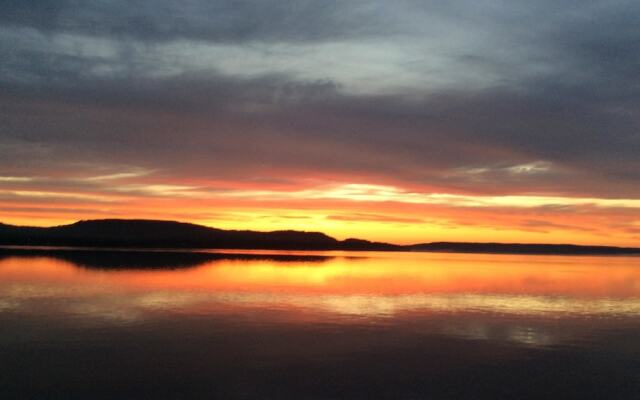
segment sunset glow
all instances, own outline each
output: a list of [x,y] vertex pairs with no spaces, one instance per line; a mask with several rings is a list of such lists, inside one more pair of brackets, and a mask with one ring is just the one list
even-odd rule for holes
[[[487,241],[590,244],[633,246],[640,244],[640,142],[636,77],[635,22],[623,16],[639,11],[627,1],[600,7],[594,3],[577,9],[565,4],[548,4],[552,12],[525,2],[485,5],[462,1],[457,4],[428,5],[417,2],[304,2],[294,8],[270,1],[240,7],[230,2],[195,2],[186,8],[166,1],[154,8],[129,7],[117,0],[98,5],[12,4],[0,21],[0,156],[0,223],[48,227],[84,219],[143,218],[181,221],[228,229],[275,230],[288,229],[322,231],[339,239],[352,237],[403,244],[436,241]],[[125,28],[117,21],[135,21]]]
[[[234,188],[230,181],[226,190],[202,183],[149,183],[149,173],[141,177],[131,172],[105,176],[80,177],[64,180],[51,178],[4,177],[1,205],[5,212],[3,222],[20,225],[49,226],[73,222],[79,219],[124,218],[170,219],[229,229],[278,230],[282,229],[317,230],[339,238],[358,237],[372,240],[408,243],[445,240],[460,241],[481,241],[530,242],[635,245],[640,224],[635,218],[640,212],[640,199],[619,199],[538,195],[497,195],[423,192],[387,185],[323,183],[315,182],[313,187],[303,180],[298,187],[274,188],[268,185]],[[75,185],[82,188],[63,191],[55,187]],[[52,188],[43,192],[42,186]]]
[[0,393],[1,399],[333,399],[356,400],[635,399],[640,389],[640,1],[500,0],[8,0],[0,3]]

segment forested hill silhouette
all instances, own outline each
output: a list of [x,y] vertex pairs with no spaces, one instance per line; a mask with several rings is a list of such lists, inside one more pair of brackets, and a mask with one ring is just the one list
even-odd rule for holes
[[210,248],[308,250],[400,250],[400,246],[354,239],[341,241],[319,232],[306,232],[289,230],[265,232],[242,230],[222,230],[194,224],[169,221],[108,219],[81,221],[72,224],[47,228],[31,227],[23,227],[0,224],[0,245],[66,246],[167,248]]
[[459,242],[434,242],[430,243],[419,244],[408,246],[414,251],[439,252],[472,253],[513,254],[544,255],[640,255],[640,248],[619,247],[605,246],[598,246],[563,244],[530,244],[508,243],[481,243]]
[[145,220],[106,219],[81,221],[72,224],[46,228],[15,226],[0,223],[0,245],[37,246],[108,247],[139,248],[202,248],[295,250],[357,250],[486,253],[531,254],[599,254],[605,255],[624,254],[640,254],[640,248],[628,248],[604,246],[582,246],[566,244],[516,244],[492,243],[436,242],[411,245],[397,245],[357,239],[338,240],[320,232],[308,232],[288,230],[268,232],[263,232],[244,230],[223,230],[194,224],[169,221]]

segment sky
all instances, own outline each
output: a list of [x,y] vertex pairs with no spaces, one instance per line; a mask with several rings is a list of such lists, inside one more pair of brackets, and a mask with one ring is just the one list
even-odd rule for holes
[[456,0],[446,1],[412,0],[216,0],[152,1],[0,0],[0,222],[23,225],[48,226],[95,218],[144,218],[177,220],[230,229],[322,231],[340,239],[355,237],[399,243],[415,243],[441,240],[640,245],[640,2],[629,0]]

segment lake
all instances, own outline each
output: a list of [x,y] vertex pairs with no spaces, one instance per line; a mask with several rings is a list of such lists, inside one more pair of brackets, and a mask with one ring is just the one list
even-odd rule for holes
[[417,253],[224,251],[220,252],[146,252],[6,249],[0,252],[0,397],[8,399],[512,399],[640,399],[640,257],[590,257]]

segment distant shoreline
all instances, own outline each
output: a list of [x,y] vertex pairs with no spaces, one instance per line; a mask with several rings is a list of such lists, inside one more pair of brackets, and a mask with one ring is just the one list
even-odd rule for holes
[[[133,254],[205,254],[231,256],[239,256],[236,258],[263,258],[267,256],[297,255],[301,252],[305,253],[304,258],[308,253],[320,257],[331,257],[335,255],[326,255],[325,252],[350,252],[354,253],[375,252],[402,253],[417,253],[501,255],[557,256],[575,256],[640,257],[640,249],[632,248],[622,248],[602,246],[606,251],[592,251],[579,249],[575,251],[555,252],[550,250],[534,251],[520,251],[506,248],[499,250],[469,250],[456,248],[437,250],[423,250],[407,248],[397,250],[335,249],[318,249],[308,250],[302,249],[236,248],[154,247],[110,247],[88,246],[60,246],[8,245],[0,244],[0,256],[17,256],[30,255],[39,256],[56,255],[63,253],[92,252],[90,253]],[[483,243],[453,242],[453,244],[465,245],[472,244],[485,245]],[[501,244],[507,247],[511,244]],[[539,246],[548,246],[541,243]]]
[[561,244],[483,243],[461,242],[436,242],[407,245],[400,245],[356,239],[338,240],[320,232],[284,231],[263,232],[214,229],[199,225],[169,221],[110,219],[82,221],[67,225],[46,228],[17,226],[4,224],[0,224],[0,246],[19,246],[25,250],[30,246],[47,247],[53,249],[73,248],[78,249],[128,249],[177,251],[193,249],[228,250],[335,251],[375,251],[498,254],[547,255],[640,255],[640,248],[626,247]]

